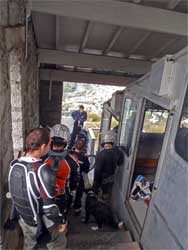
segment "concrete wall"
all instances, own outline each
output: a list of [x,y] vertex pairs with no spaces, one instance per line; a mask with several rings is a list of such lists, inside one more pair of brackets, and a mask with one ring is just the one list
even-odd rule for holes
[[52,126],[56,124],[61,123],[61,115],[62,103],[63,87],[63,83],[61,82],[52,82],[51,88],[50,86],[50,82],[48,81],[40,81],[40,124],[45,125]]
[[21,249],[20,240],[21,233],[19,227],[14,231],[3,230],[3,225],[9,215],[10,203],[5,197],[5,194],[7,190],[7,179],[9,163],[13,158],[13,153],[16,157],[19,150],[23,150],[24,138],[29,129],[39,125],[38,86],[37,80],[38,78],[38,70],[36,48],[31,21],[28,26],[28,35],[26,40],[26,7],[27,1],[23,0],[5,1],[1,0],[0,3],[0,146],[0,206],[1,229],[0,234],[0,246],[4,249]]

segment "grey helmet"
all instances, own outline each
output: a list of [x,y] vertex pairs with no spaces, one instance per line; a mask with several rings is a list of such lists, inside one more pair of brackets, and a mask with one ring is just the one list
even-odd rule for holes
[[112,131],[108,130],[110,131],[104,131],[100,133],[100,144],[103,145],[107,143],[111,143],[114,144],[116,140],[116,134]]
[[61,124],[57,124],[53,126],[50,131],[50,137],[52,138],[52,142],[54,140],[62,140],[68,143],[65,144],[69,143],[70,139],[70,135],[69,128],[65,125]]

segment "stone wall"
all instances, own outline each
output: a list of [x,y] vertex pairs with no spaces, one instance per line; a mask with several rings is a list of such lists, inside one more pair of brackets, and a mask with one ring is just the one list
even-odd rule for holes
[[[6,28],[6,40],[7,48],[9,52],[9,73],[11,90],[12,124],[12,133],[14,149],[14,156],[16,157],[19,151],[23,151],[25,136],[31,128],[39,126],[38,86],[38,68],[36,48],[32,27],[32,23],[30,21],[27,33],[28,35],[26,40],[25,35],[26,30],[25,26],[21,27],[11,28],[13,27]],[[11,39],[13,35],[15,39]]]
[[7,181],[8,165],[10,161],[13,157],[12,136],[11,113],[10,90],[10,85],[8,71],[8,59],[6,51],[5,40],[5,33],[2,27],[0,27],[0,103],[1,101],[0,110],[0,164],[0,207],[1,205],[0,209],[1,227],[3,222],[2,220],[3,216],[3,206],[5,198],[6,186]]
[[0,226],[0,246],[4,249],[21,249],[20,238],[21,233],[19,228],[17,225],[17,230],[11,231],[7,230],[3,230],[3,225],[9,214],[10,206],[10,202],[4,197],[7,190],[7,183],[8,167],[10,162],[13,158],[13,152],[16,157],[19,150],[23,150],[25,135],[30,129],[39,125],[38,86],[37,80],[38,78],[38,68],[36,48],[31,21],[29,24],[27,39],[26,38],[26,8],[27,0],[1,0],[0,3],[0,103],[0,155],[0,215],[1,221]]
[[38,62],[36,46],[33,31],[32,25],[30,22],[28,30],[27,47],[27,57],[24,58],[24,62],[22,87],[22,95],[23,107],[24,129],[24,136],[27,134],[30,129],[39,126],[39,97],[38,76]]

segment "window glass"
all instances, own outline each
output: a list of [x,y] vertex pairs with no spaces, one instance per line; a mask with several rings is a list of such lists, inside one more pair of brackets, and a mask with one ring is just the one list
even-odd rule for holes
[[113,115],[111,118],[111,122],[110,129],[112,130],[118,128],[119,122]]
[[121,131],[120,138],[120,145],[121,145],[125,146],[128,151],[130,148],[133,134],[135,121],[136,116],[136,112],[137,106],[136,101],[135,101],[131,99],[126,99],[125,102],[124,107],[124,111],[123,115]]
[[179,126],[176,137],[175,142],[175,148],[177,152],[184,160],[188,162],[188,87],[186,93],[186,94],[181,116]]
[[166,124],[168,117],[168,111],[164,110],[153,110],[149,109],[151,110],[146,110],[145,114],[143,127],[142,132],[145,133],[164,133],[166,128]]

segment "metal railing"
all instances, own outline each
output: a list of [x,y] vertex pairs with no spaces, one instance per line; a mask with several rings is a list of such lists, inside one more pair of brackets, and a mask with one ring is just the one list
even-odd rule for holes
[[92,128],[89,128],[88,131],[88,143],[87,154],[90,155],[94,155],[95,153],[95,144],[96,138],[95,136]]

